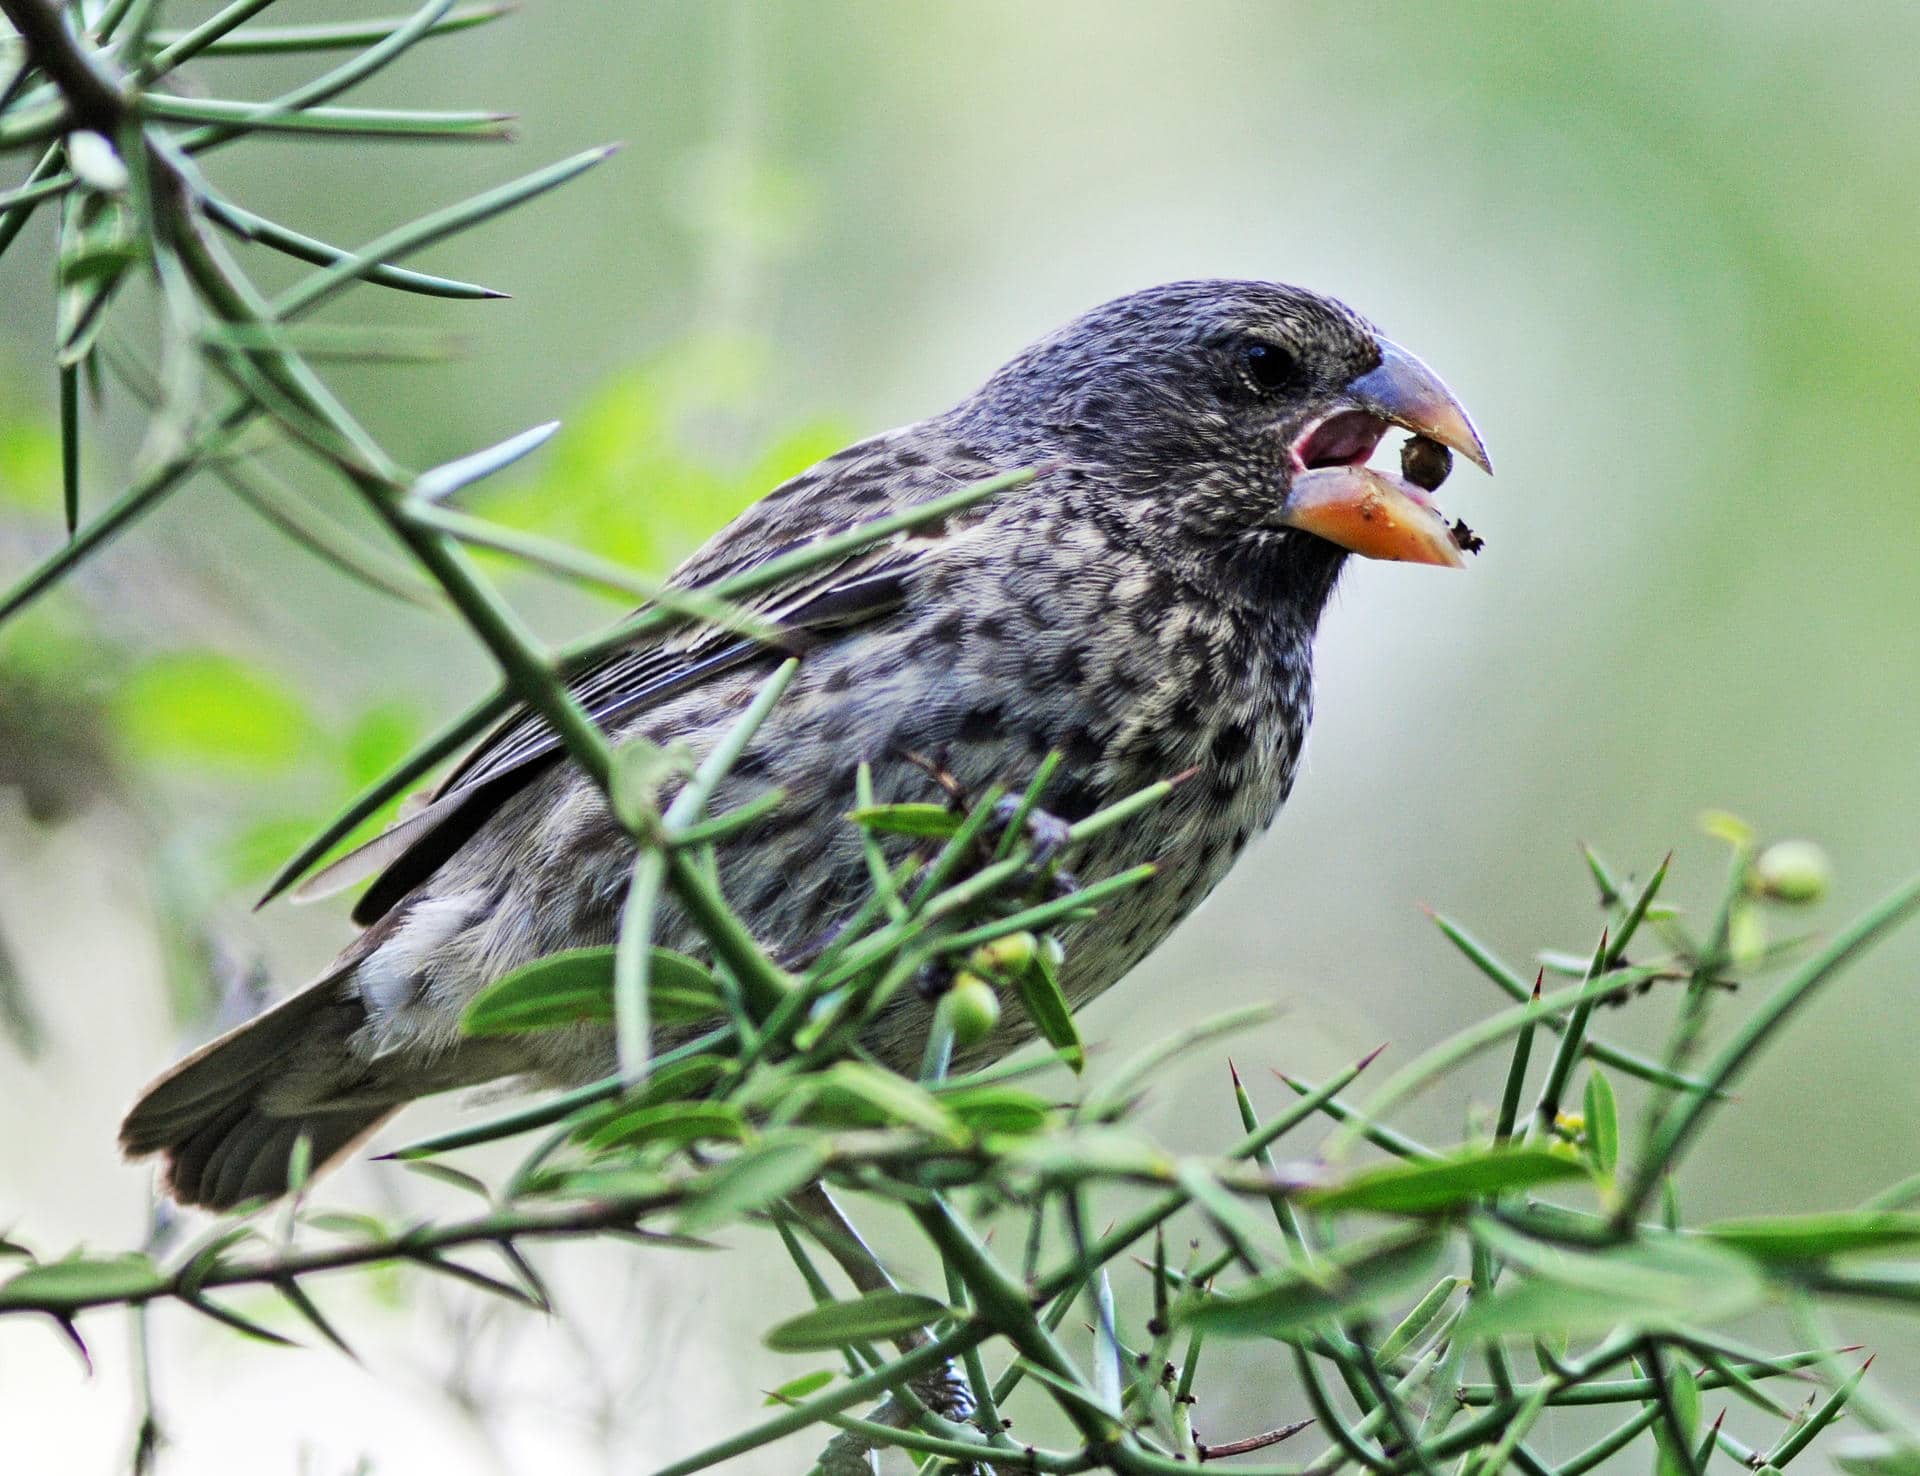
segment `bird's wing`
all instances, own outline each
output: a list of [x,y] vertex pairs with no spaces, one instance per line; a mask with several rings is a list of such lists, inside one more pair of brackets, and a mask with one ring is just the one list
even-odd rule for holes
[[[923,527],[914,534],[809,570],[739,603],[786,638],[778,645],[713,626],[693,626],[599,658],[568,675],[568,688],[590,718],[605,730],[624,725],[655,705],[756,660],[770,660],[898,610],[910,576],[939,544],[943,530]],[[923,429],[881,436],[829,459],[770,493],[684,563],[670,581],[678,588],[696,589],[989,475],[997,468],[951,442],[929,444]],[[315,874],[295,894],[304,899],[327,895],[379,873],[353,910],[354,921],[370,925],[441,866],[505,803],[557,757],[562,743],[542,716],[523,707],[512,712],[473,748],[435,789],[427,805]]]

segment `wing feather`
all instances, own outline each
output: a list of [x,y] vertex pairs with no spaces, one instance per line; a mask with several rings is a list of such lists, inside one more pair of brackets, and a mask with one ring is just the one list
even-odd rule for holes
[[[650,708],[753,661],[801,652],[839,630],[884,618],[903,604],[911,575],[939,545],[945,529],[924,529],[806,572],[740,603],[784,636],[777,645],[712,626],[692,626],[595,659],[568,676],[568,688],[595,724],[609,731],[630,723]],[[991,474],[998,468],[969,448],[935,436],[924,425],[877,437],[829,458],[762,499],[682,565],[672,583],[694,590]],[[467,754],[432,792],[426,806],[315,874],[294,894],[304,901],[377,877],[352,912],[356,923],[371,924],[440,867],[504,804],[560,755],[561,742],[542,716],[523,707],[508,715]]]

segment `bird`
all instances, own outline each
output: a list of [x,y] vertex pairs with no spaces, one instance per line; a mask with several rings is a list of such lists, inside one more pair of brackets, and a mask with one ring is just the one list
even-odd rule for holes
[[[928,755],[964,790],[1023,785],[1045,755],[1060,755],[1039,806],[1068,823],[1174,773],[1193,776],[1131,825],[1103,833],[1073,864],[1085,878],[1152,856],[1158,871],[1120,910],[1071,936],[1061,986],[1076,1007],[1115,983],[1205,897],[1289,797],[1313,708],[1313,636],[1350,555],[1459,567],[1463,543],[1431,504],[1431,455],[1413,481],[1366,465],[1392,428],[1492,469],[1471,417],[1435,373],[1337,298],[1259,279],[1165,283],[1103,303],[1029,346],[948,411],[853,444],[770,491],[686,560],[669,582],[690,591],[998,473],[1037,468],[1037,476],[965,511],[797,575],[746,602],[802,651],[792,682],[711,801],[715,812],[778,788],[779,806],[718,852],[720,889],[773,957],[795,957],[851,914],[872,886],[852,810],[862,763],[881,803],[926,797]],[[489,983],[540,956],[614,941],[636,843],[542,717],[522,709],[477,743],[410,816],[324,874],[334,886],[373,876],[352,914],[363,929],[316,981],[188,1056],[147,1087],[121,1127],[125,1154],[162,1157],[165,1187],[179,1203],[219,1210],[286,1191],[293,1147],[304,1135],[314,1171],[348,1155],[401,1106],[429,1094],[512,1076],[530,1087],[582,1085],[615,1070],[614,1031],[592,1025],[497,1039],[462,1036],[460,1012]],[[574,697],[610,738],[710,749],[787,653],[731,629],[703,627],[640,640],[567,674]],[[869,1044],[886,1063],[910,1071],[924,1041],[926,1003],[904,990]],[[702,955],[702,935],[669,900],[659,913],[655,941]],[[982,1050],[1008,1050],[1028,1027],[1008,1019]]]

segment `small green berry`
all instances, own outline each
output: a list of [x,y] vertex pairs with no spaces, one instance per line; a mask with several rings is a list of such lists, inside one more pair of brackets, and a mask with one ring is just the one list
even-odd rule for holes
[[1008,977],[1023,974],[1033,961],[1038,945],[1036,938],[1030,931],[1010,934],[981,945],[968,956],[966,967],[977,973],[990,976]]
[[1000,1005],[997,993],[989,983],[976,974],[963,970],[955,975],[952,985],[943,997],[940,1007],[945,1013],[956,1044],[964,1048],[976,1045],[992,1034],[1000,1019]]
[[1815,843],[1802,840],[1786,840],[1769,845],[1754,862],[1753,874],[1758,892],[1771,899],[1788,904],[1809,904],[1821,900],[1830,886],[1832,875],[1830,862],[1824,850]]

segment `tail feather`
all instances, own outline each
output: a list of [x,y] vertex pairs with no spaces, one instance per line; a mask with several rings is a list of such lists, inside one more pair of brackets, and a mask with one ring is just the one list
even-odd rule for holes
[[121,1147],[131,1157],[164,1155],[166,1188],[180,1202],[222,1211],[250,1198],[284,1193],[294,1145],[303,1134],[311,1141],[311,1164],[316,1171],[349,1152],[395,1110],[401,1101],[356,1094],[345,1100],[339,1073],[352,1061],[347,1044],[364,1021],[364,1007],[335,973],[195,1051],[151,1084],[121,1124]]
[[281,1117],[269,1116],[252,1103],[241,1100],[199,1123],[168,1149],[167,1189],[179,1202],[225,1210],[250,1199],[277,1197],[289,1188],[289,1168],[296,1143],[303,1134],[309,1140],[312,1164],[316,1172],[344,1156],[374,1131],[396,1110],[396,1105]]

